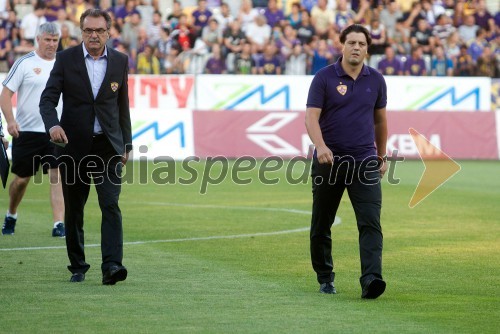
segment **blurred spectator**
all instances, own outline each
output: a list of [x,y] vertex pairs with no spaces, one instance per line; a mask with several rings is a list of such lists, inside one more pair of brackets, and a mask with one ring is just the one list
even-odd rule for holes
[[14,10],[19,20],[22,20],[28,13],[32,13],[34,11],[34,7],[31,1],[25,0],[17,0],[19,1],[14,1]]
[[212,15],[212,12],[207,8],[207,4],[206,0],[198,0],[198,8],[193,11],[192,16],[194,21],[193,24],[193,28],[195,33],[197,37],[200,36],[203,28],[208,25],[209,20]]
[[256,18],[259,14],[258,10],[254,8],[253,9],[252,1],[250,0],[242,0],[238,15],[238,18],[241,23],[242,30],[246,33],[248,26],[253,24],[254,23]]
[[319,70],[328,65],[332,59],[332,55],[328,49],[327,40],[322,39],[312,42],[313,46],[308,52],[311,59],[311,73],[309,74],[315,75]]
[[451,34],[456,31],[455,27],[453,27],[450,21],[450,18],[445,14],[441,14],[437,17],[436,21],[436,25],[433,28],[432,33],[435,39],[436,44],[439,45],[443,45],[447,42],[446,41]]
[[147,45],[152,45],[149,41],[147,34],[147,30],[142,26],[140,26],[138,31],[137,44],[137,54],[143,52],[145,49]]
[[427,74],[426,65],[424,60],[422,56],[422,47],[416,46],[412,48],[411,56],[406,61],[404,65],[404,74],[408,76],[426,76]]
[[327,7],[327,0],[318,0],[316,5],[312,9],[310,13],[311,18],[311,22],[314,27],[315,33],[317,35],[320,37],[326,37],[326,34],[330,25],[335,23],[335,14],[332,9]]
[[223,42],[223,36],[222,32],[219,28],[219,24],[217,20],[214,18],[210,18],[209,21],[208,25],[203,28],[202,31],[201,37],[202,39],[205,43],[208,48],[210,52],[213,44],[219,44],[219,47]]
[[158,58],[154,54],[155,49],[154,46],[146,45],[143,51],[138,54],[137,67],[137,74],[160,74],[160,64]]
[[61,31],[62,29],[63,24],[64,25],[68,28],[70,36],[73,37],[81,37],[79,26],[77,28],[72,21],[68,19],[67,13],[65,9],[59,9],[57,13],[57,20],[53,22],[58,26]]
[[90,8],[92,8],[92,6],[84,0],[66,0],[66,11],[68,15],[68,19],[71,20],[76,27],[80,27],[80,18],[84,11],[85,11]]
[[251,55],[251,44],[248,42],[243,42],[242,49],[241,53],[237,54],[235,58],[234,65],[234,74],[257,74],[256,64],[255,61]]
[[136,74],[136,64],[135,60],[131,57],[129,50],[128,44],[124,42],[119,42],[116,48],[115,47],[116,50],[125,54],[128,56],[128,63],[129,73],[132,74]]
[[294,46],[291,54],[288,55],[286,62],[285,70],[285,74],[290,75],[307,75],[307,55],[303,51],[302,45],[297,43]]
[[431,76],[453,76],[453,63],[451,59],[447,58],[445,54],[442,46],[436,46],[433,51],[434,55],[431,62]]
[[6,31],[5,27],[1,26],[0,27],[0,73],[5,73],[9,72],[10,65],[9,62],[9,57],[10,53],[12,50],[12,44],[6,33]]
[[278,39],[275,39],[275,43],[283,57],[288,57],[292,52],[296,44],[301,44],[296,35],[296,31],[288,24],[283,28],[283,32],[279,34]]
[[151,24],[147,27],[147,32],[148,40],[151,45],[157,45],[158,41],[160,40],[161,30],[163,29],[162,22],[162,16],[161,12],[157,11],[154,11]]
[[266,17],[267,23],[269,26],[274,27],[278,25],[283,26],[285,22],[285,17],[283,11],[277,7],[277,3],[276,0],[269,0],[267,6],[264,11],[264,16]]
[[278,75],[282,74],[281,62],[279,58],[276,54],[277,53],[277,49],[274,43],[270,43],[265,46],[263,56],[260,58],[257,69],[258,74],[273,75]]
[[315,35],[315,31],[314,27],[311,23],[310,17],[308,12],[304,10],[304,11],[301,12],[302,16],[302,19],[299,27],[297,30],[297,37],[303,46],[304,45],[308,45],[312,42],[313,38]]
[[155,9],[152,4],[151,5],[152,0],[139,0],[139,5],[136,6],[136,10],[140,13],[142,22],[141,24],[146,28],[152,25],[154,12],[155,12]]
[[456,64],[457,57],[459,56],[460,52],[460,39],[459,35],[457,31],[455,31],[447,38],[444,44],[444,47],[445,53],[448,58],[452,59],[453,63]]
[[458,31],[461,39],[464,43],[468,44],[473,40],[475,39],[476,35],[476,33],[480,27],[479,26],[475,24],[475,20],[474,16],[470,15],[464,17],[464,23],[458,27]]
[[396,24],[396,28],[395,33],[392,39],[389,39],[390,44],[394,46],[398,55],[406,55],[410,53],[411,47],[410,39],[411,33],[409,28],[405,24],[403,19],[398,19]]
[[[123,25],[121,33],[122,41],[127,44],[130,55],[135,61],[137,60],[138,48],[138,41],[139,33],[141,26],[141,18],[139,12],[135,12],[131,14],[129,19]],[[117,22],[115,22],[119,25],[117,20]]]
[[385,47],[385,54],[383,58],[378,62],[378,71],[384,75],[403,75],[403,66],[401,62],[395,55],[394,49],[390,46]]
[[223,53],[226,57],[227,69],[229,73],[234,73],[234,62],[237,54],[241,52],[243,45],[246,39],[245,35],[241,29],[241,26],[239,20],[235,20],[229,24],[229,28],[224,32],[223,37]]
[[425,19],[419,18],[417,22],[417,28],[411,35],[411,46],[414,47],[418,46],[422,47],[422,51],[427,54],[431,54],[434,47],[435,43],[434,37],[432,36],[432,32],[428,25],[428,22],[425,21]]
[[356,14],[353,10],[349,9],[347,5],[347,0],[338,0],[335,18],[335,22],[337,29],[338,32],[342,31],[344,28],[354,23],[355,22]]
[[176,0],[174,0],[173,3],[172,12],[167,16],[167,20],[169,24],[171,29],[175,29],[177,27],[179,19],[183,12],[182,6],[180,1]]
[[398,5],[396,1],[392,0],[385,8],[381,10],[379,18],[381,23],[385,28],[388,40],[393,38],[396,31],[396,24],[398,19],[402,18],[402,14],[399,9]]
[[220,7],[220,9],[218,13],[214,14],[214,18],[218,21],[220,30],[223,32],[229,27],[230,23],[234,21],[234,17],[231,13],[230,7],[227,3],[223,2]]
[[12,42],[19,39],[20,20],[18,18],[15,11],[11,10],[9,10],[7,19],[2,19],[0,25],[4,27],[6,30],[6,35],[10,38]]
[[430,26],[434,26],[435,25],[437,16],[444,13],[445,12],[443,7],[437,3],[433,4],[431,0],[420,0],[421,4],[421,16],[427,21]]
[[474,62],[476,62],[479,57],[483,52],[483,48],[487,43],[485,36],[486,38],[486,32],[483,28],[479,28],[476,33],[476,37],[469,45],[468,52],[471,56]]
[[294,2],[291,7],[291,12],[286,18],[287,22],[295,29],[299,29],[302,19],[302,15],[300,3]]
[[39,2],[36,6],[34,12],[26,15],[21,22],[20,33],[21,39],[24,39],[34,45],[36,33],[39,26],[47,21],[45,17],[45,5],[43,2]]
[[[475,22],[478,26],[484,29],[489,32],[491,32],[495,31],[495,24],[493,16],[489,12],[486,7],[486,4],[484,0],[479,0],[476,5],[475,7],[476,9],[474,14]],[[498,7],[498,2],[497,5]]]
[[216,43],[212,45],[212,50],[211,55],[206,64],[204,73],[209,74],[226,74],[227,72],[225,60],[222,56],[222,53],[220,44]]
[[497,69],[497,65],[495,56],[492,52],[490,45],[486,45],[483,49],[483,53],[479,57],[477,60],[476,69],[476,75],[479,76],[489,77],[491,78],[498,77]]
[[387,43],[386,32],[384,26],[380,24],[380,22],[378,19],[374,18],[369,26],[366,27],[369,32],[372,39],[372,43],[368,49],[368,52],[370,55],[383,54]]
[[172,32],[172,37],[180,46],[183,51],[189,50],[193,47],[196,36],[195,35],[188,23],[186,14],[183,14],[179,17],[178,24]]
[[49,0],[45,2],[47,6],[46,9],[45,16],[48,22],[53,22],[57,20],[59,10],[65,10],[66,8],[62,0]]
[[64,50],[68,48],[72,45],[72,37],[70,33],[70,31],[67,25],[65,24],[64,24],[60,26],[61,35],[57,49],[58,52]]
[[268,44],[271,37],[271,28],[266,22],[266,18],[262,15],[260,15],[255,18],[255,22],[249,25],[245,33],[248,40],[252,45],[252,53],[262,53],[267,43]]
[[118,45],[122,40],[118,25],[115,21],[111,26],[109,32],[109,37],[106,43],[107,47],[110,48],[115,49],[119,46]]
[[125,5],[122,7],[118,8],[115,12],[115,19],[117,23],[120,28],[123,28],[124,25],[131,20],[133,15],[137,13],[140,17],[140,12],[136,9],[137,4],[137,0],[126,0]]
[[309,13],[310,13],[312,9],[316,4],[317,6],[317,0],[300,0],[300,3],[303,9],[304,9]]
[[472,76],[474,73],[474,63],[471,56],[467,53],[467,46],[463,44],[460,48],[460,53],[457,57],[455,65],[454,74],[456,76]]

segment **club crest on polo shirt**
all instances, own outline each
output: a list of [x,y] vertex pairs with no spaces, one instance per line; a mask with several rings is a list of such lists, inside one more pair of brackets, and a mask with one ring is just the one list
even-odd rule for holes
[[347,86],[342,84],[342,82],[340,82],[340,84],[336,87],[338,92],[342,95],[345,95],[347,91]]
[[33,68],[33,70],[37,76],[38,75],[41,73],[42,69],[37,67],[38,68]]
[[113,92],[116,92],[118,88],[118,86],[119,86],[117,82],[112,82],[111,84],[111,88]]

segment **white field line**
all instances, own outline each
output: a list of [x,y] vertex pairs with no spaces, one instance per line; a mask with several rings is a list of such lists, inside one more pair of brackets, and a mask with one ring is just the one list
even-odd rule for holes
[[[304,227],[296,229],[268,232],[221,236],[215,236],[199,237],[174,239],[154,240],[142,241],[124,242],[124,245],[136,245],[160,243],[169,243],[210,240],[231,239],[248,238],[262,236],[270,236],[287,234],[308,231],[311,227]],[[237,210],[265,211],[270,212],[282,212],[298,214],[311,215],[310,211],[283,208],[268,208],[256,207],[234,206],[210,205],[205,205],[182,203],[160,202],[150,202],[140,203],[134,202],[133,204],[160,206],[171,206],[180,207],[203,208]],[[66,246],[41,246],[39,247],[0,248],[0,251],[26,251],[41,250],[66,249]],[[100,247],[100,244],[86,244],[85,248]],[[333,225],[338,225],[341,221],[340,217],[336,217]],[[24,201],[39,201],[33,199],[29,200],[27,199]],[[125,205],[133,203],[120,202]]]

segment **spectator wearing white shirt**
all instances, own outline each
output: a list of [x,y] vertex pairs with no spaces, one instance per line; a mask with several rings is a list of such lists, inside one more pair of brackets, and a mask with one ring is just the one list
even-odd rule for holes
[[37,31],[38,27],[47,21],[45,17],[45,10],[46,6],[43,2],[39,2],[35,7],[34,12],[28,14],[22,19],[21,24],[20,30],[21,38],[26,40],[34,44]]

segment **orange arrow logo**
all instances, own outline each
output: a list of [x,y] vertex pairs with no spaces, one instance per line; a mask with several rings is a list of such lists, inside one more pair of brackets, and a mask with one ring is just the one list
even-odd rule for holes
[[415,191],[409,203],[409,207],[412,208],[416,206],[453,176],[460,171],[461,166],[445,153],[433,144],[424,136],[414,129],[410,127],[409,131],[416,146],[421,159],[424,164],[425,168]]

